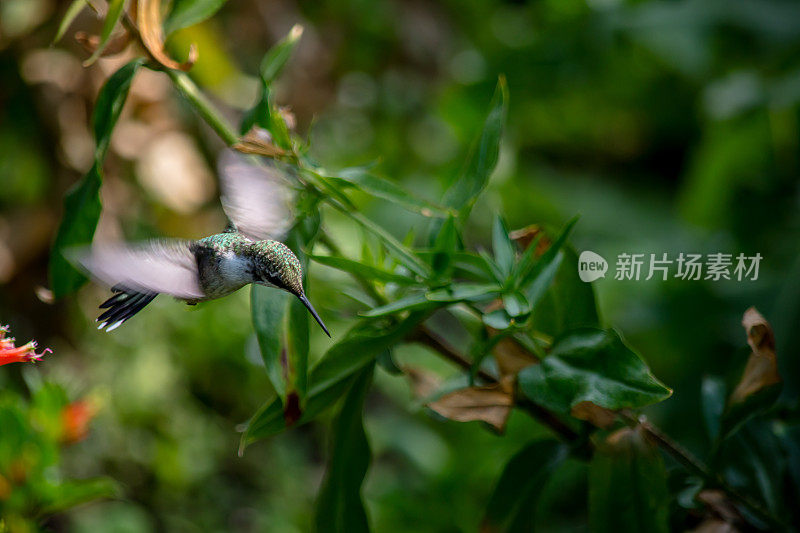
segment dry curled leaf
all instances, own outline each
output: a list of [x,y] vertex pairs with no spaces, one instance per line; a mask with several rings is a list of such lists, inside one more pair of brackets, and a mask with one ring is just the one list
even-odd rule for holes
[[739,403],[756,393],[772,385],[780,383],[781,379],[778,373],[774,334],[768,321],[752,306],[744,313],[742,324],[747,332],[748,342],[752,350],[741,379],[731,395],[731,404]]
[[142,42],[155,60],[166,68],[185,71],[189,70],[197,60],[198,54],[196,46],[191,44],[188,57],[186,62],[180,63],[167,56],[164,46],[165,41],[161,13],[161,0],[138,0],[137,21]]
[[587,421],[600,428],[607,428],[614,424],[616,416],[615,412],[597,405],[589,401],[583,401],[572,407],[570,414],[576,418]]
[[254,127],[249,131],[235,144],[232,147],[236,150],[243,153],[275,157],[285,154],[285,151],[272,143],[272,139],[267,131],[261,128]]
[[[131,39],[130,33],[126,31],[112,37],[101,52],[100,57],[104,57],[121,53],[125,50]],[[89,34],[83,31],[77,31],[74,36],[75,40],[90,53],[93,55],[100,45],[100,36]]]
[[519,245],[524,251],[540,234],[541,237],[538,243],[535,253],[538,256],[542,255],[550,245],[551,241],[547,237],[539,226],[535,224],[509,232],[509,237]]
[[500,383],[483,387],[471,387],[459,390],[446,394],[434,402],[430,403],[428,407],[442,416],[451,420],[462,422],[475,421],[484,421],[501,433],[504,429],[513,405],[512,380],[505,380]]

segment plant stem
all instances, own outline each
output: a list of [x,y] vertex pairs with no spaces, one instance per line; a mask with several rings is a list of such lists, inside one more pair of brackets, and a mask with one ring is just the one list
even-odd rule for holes
[[166,70],[167,75],[171,78],[177,89],[179,90],[211,128],[219,135],[229,147],[238,142],[239,138],[235,131],[219,113],[205,95],[200,90],[191,78],[184,72],[173,70]]

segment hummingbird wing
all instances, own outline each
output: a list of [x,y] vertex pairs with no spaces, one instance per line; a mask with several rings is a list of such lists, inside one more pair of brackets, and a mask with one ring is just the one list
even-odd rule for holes
[[147,242],[134,244],[99,244],[88,247],[74,249],[68,253],[69,258],[95,278],[112,287],[119,287],[143,293],[166,293],[178,298],[190,300],[204,298],[204,294],[200,287],[197,262],[190,248],[191,241],[177,240],[155,240]]
[[220,155],[218,162],[222,207],[237,231],[254,240],[283,240],[294,221],[291,210],[292,200],[292,186],[285,173],[272,164],[266,162],[263,166],[252,163],[231,150],[224,150]]

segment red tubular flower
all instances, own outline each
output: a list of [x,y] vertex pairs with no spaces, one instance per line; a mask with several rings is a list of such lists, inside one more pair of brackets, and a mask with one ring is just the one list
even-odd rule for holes
[[11,363],[20,362],[39,361],[47,353],[53,351],[48,348],[37,354],[35,351],[37,344],[34,340],[20,347],[15,346],[15,339],[5,337],[9,330],[8,326],[2,326],[0,329],[0,366]]
[[62,409],[62,417],[63,431],[61,441],[66,444],[70,444],[78,442],[84,439],[88,434],[89,424],[96,412],[96,408],[90,401],[84,400],[80,400],[69,404]]

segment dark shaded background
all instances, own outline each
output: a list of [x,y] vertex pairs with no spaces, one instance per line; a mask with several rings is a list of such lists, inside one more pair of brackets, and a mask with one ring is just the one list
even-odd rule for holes
[[[648,414],[701,457],[708,447],[699,406],[701,378],[735,373],[747,356],[740,318],[754,304],[774,325],[787,406],[797,401],[800,310],[799,209],[800,3],[767,0],[685,1],[555,0],[533,2],[320,0],[304,2],[230,1],[213,20],[178,33],[170,43],[177,55],[196,42],[201,56],[191,74],[235,120],[256,96],[255,73],[263,53],[299,21],[307,31],[277,90],[277,100],[291,108],[317,159],[331,168],[379,161],[381,171],[422,196],[437,200],[479,129],[498,74],[506,74],[511,92],[509,122],[498,170],[472,215],[470,245],[486,247],[493,213],[502,211],[512,228],[537,222],[554,227],[580,213],[572,244],[599,253],[613,263],[618,253],[760,253],[764,258],[757,282],[615,281],[612,275],[595,283],[604,322],[618,328],[676,394]],[[252,447],[239,459],[237,427],[268,397],[269,386],[252,333],[247,290],[189,311],[164,297],[112,335],[95,331],[92,319],[105,291],[91,285],[69,300],[48,305],[46,265],[63,193],[91,164],[93,142],[87,124],[99,86],[129,55],[112,57],[82,69],[87,54],[71,37],[76,30],[98,32],[100,24],[87,9],[57,46],[50,44],[66,5],[49,0],[2,0],[0,14],[0,322],[10,324],[18,340],[36,339],[56,352],[37,367],[6,366],[0,369],[0,388],[25,390],[26,373],[40,373],[65,387],[73,398],[90,397],[100,408],[89,438],[67,450],[63,467],[70,476],[109,475],[123,484],[124,499],[85,506],[53,519],[51,525],[67,531],[307,531],[311,507],[324,468],[325,424],[313,424]],[[366,482],[365,497],[375,531],[475,531],[500,467],[522,443],[546,431],[520,413],[513,414],[507,437],[495,437],[476,424],[441,423],[420,410],[404,380],[381,373],[368,404],[367,429],[376,458]],[[198,237],[218,231],[225,222],[216,200],[213,159],[221,145],[176,96],[165,76],[143,70],[137,78],[112,141],[102,194],[105,207],[97,238]],[[576,463],[551,482],[538,519],[546,529],[585,529],[583,465]],[[320,266],[311,266],[314,302],[335,333],[347,327],[345,279]],[[363,197],[369,215],[402,237],[419,219]],[[419,347],[402,347],[397,358],[448,375],[456,371]],[[327,223],[344,248],[359,251],[362,237],[333,213],[325,213]],[[318,358],[329,342],[316,330],[311,350]]]

